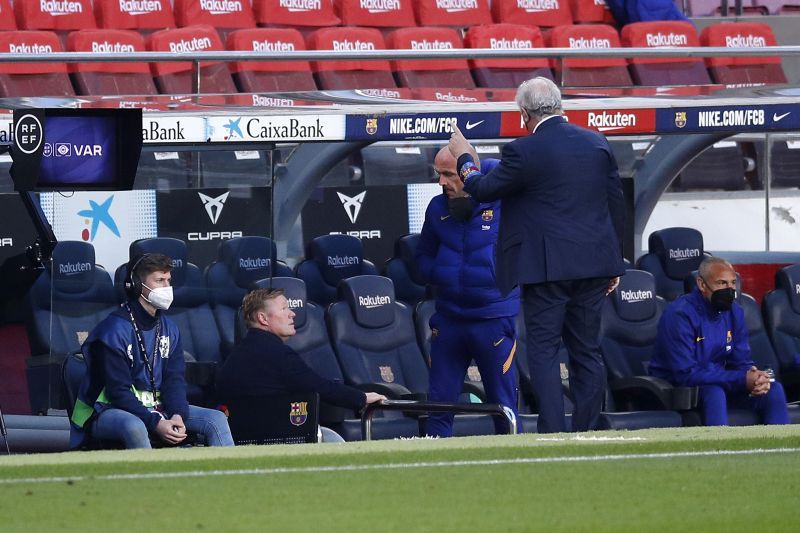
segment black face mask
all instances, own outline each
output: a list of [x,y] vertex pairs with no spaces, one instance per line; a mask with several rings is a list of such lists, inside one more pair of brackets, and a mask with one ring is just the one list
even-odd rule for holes
[[722,289],[718,289],[712,292],[710,298],[710,302],[713,308],[717,311],[728,311],[732,308],[732,304],[736,297],[736,291],[732,288],[724,288]]
[[456,220],[460,222],[468,220],[472,213],[474,206],[471,197],[467,196],[463,197],[448,198],[448,210],[450,215]]

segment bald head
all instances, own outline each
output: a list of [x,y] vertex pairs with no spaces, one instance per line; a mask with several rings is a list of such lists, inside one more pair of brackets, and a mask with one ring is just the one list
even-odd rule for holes
[[447,146],[444,146],[436,155],[434,161],[434,170],[436,171],[439,185],[442,186],[444,193],[450,198],[465,196],[463,189],[463,185],[456,171],[456,166],[457,162],[454,156],[452,155]]

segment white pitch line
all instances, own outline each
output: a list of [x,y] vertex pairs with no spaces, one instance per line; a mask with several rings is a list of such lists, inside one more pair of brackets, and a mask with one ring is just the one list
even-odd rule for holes
[[605,455],[562,456],[550,457],[450,461],[353,465],[263,468],[222,470],[142,473],[138,474],[114,474],[94,476],[76,476],[0,479],[0,485],[39,483],[57,483],[61,482],[135,480],[250,475],[267,475],[289,473],[312,473],[387,470],[414,468],[433,468],[450,467],[561,463],[680,458],[723,456],[736,456],[800,452],[800,447],[788,448],[729,450]]

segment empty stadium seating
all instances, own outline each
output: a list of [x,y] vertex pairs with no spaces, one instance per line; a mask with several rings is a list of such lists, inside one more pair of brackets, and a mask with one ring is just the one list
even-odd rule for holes
[[414,9],[419,26],[459,27],[460,28],[492,24],[492,18],[488,0],[477,0],[471,1],[467,0],[448,2],[443,2],[439,0],[414,0]]
[[[63,63],[0,63],[0,97],[61,96],[71,96],[75,94],[67,73],[67,65]],[[59,39],[55,33],[47,31],[10,31],[0,33],[0,53],[42,53],[62,52],[63,48]]]
[[[783,70],[780,57],[776,56],[759,57],[753,56],[742,56],[738,57],[710,57],[705,59],[713,82],[723,84],[751,84],[786,83],[787,79]],[[734,47],[755,48],[776,45],[776,39],[771,29],[766,23],[721,23],[708,26],[701,32],[700,41],[703,46]]]
[[776,288],[765,295],[762,303],[767,330],[771,339],[780,367],[779,371],[782,375],[782,380],[789,399],[797,400],[800,395],[800,289],[800,265],[792,265],[783,268],[776,273]]
[[[341,281],[354,276],[367,275],[377,275],[377,270],[372,263],[364,259],[363,244],[358,238],[346,235],[325,235],[313,239],[307,246],[306,259],[297,265],[295,269],[295,276],[305,281],[308,299],[325,307],[337,299],[337,288]],[[394,299],[394,289],[391,295]]]
[[[319,88],[325,90],[366,89],[375,88],[388,88],[397,87],[391,73],[389,61],[335,60],[337,61],[312,61],[312,68]],[[311,33],[307,40],[309,49],[350,51],[379,50],[386,49],[384,38],[379,30],[372,28],[322,28]]]
[[9,0],[0,0],[0,31],[12,31],[17,30],[16,20]]
[[[467,60],[463,59],[450,59],[446,60],[391,60],[391,67],[401,87],[422,88],[447,87],[473,89],[475,85],[468,67]],[[393,31],[387,37],[389,47],[396,49],[439,50],[458,49],[463,48],[462,39],[455,29],[448,28],[421,27],[423,28],[404,28]]]
[[[773,139],[771,145],[771,174],[772,180],[770,185],[774,188],[800,188],[800,144],[795,140],[787,140]],[[766,179],[766,174],[763,143],[756,143],[756,149],[759,160],[758,169],[760,174],[762,174],[761,180]]]
[[419,233],[404,235],[395,241],[394,250],[394,256],[387,261],[384,270],[385,276],[392,280],[395,290],[396,298],[412,307],[425,298],[427,290],[426,284],[419,271],[415,257],[415,252],[419,239]]
[[96,26],[91,0],[73,0],[64,2],[15,1],[13,5],[19,30],[46,30],[56,32],[62,41],[62,47],[66,46],[66,37],[69,31],[95,28]]
[[493,18],[496,23],[508,23],[542,27],[552,27],[572,24],[573,20],[568,0],[492,0],[491,7]]
[[52,266],[40,274],[28,293],[30,315],[26,321],[32,356],[28,361],[27,377],[32,412],[36,414],[46,411],[49,407],[62,408],[60,368],[62,360],[69,354],[79,351],[82,343],[92,329],[113,310],[117,303],[110,275],[100,266],[95,264],[95,250],[90,243],[79,241],[62,241],[54,248]]
[[402,28],[416,26],[412,4],[412,0],[334,0],[334,9],[344,26],[355,26],[379,28]]
[[[563,86],[589,87],[618,86],[632,85],[632,81],[628,72],[625,59],[619,58],[605,57],[607,58],[572,58],[554,62],[555,77]],[[560,26],[553,29],[550,35],[550,46],[558,48],[575,48],[579,49],[612,48],[620,47],[619,37],[616,30],[611,26],[599,24]]]
[[250,236],[231,239],[220,243],[218,260],[207,267],[205,274],[211,307],[218,326],[222,342],[223,358],[234,345],[236,316],[243,297],[255,281],[271,277],[291,277],[291,269],[277,260],[276,246],[269,238]]
[[[212,26],[193,26],[184,28],[163,30],[153,33],[148,40],[148,46],[151,51],[170,52],[220,51],[224,49],[218,34]],[[160,62],[151,64],[152,73],[159,91],[166,94],[193,94],[192,85],[193,72],[191,62]],[[236,89],[226,64],[219,62],[204,62],[200,69],[200,91],[204,93],[235,93]]]
[[[317,90],[308,61],[240,61],[230,63],[230,68],[238,88],[243,92],[269,92]],[[272,52],[295,51],[305,50],[305,44],[302,36],[298,30],[290,28],[255,28],[238,30],[229,34],[227,40],[227,50]]]
[[[85,63],[70,63],[68,67],[80,95],[156,95],[157,91],[147,64],[139,62],[120,62],[108,63],[89,62]],[[138,32],[125,30],[76,30],[68,35],[68,51],[99,53],[122,52],[127,53],[146,51],[144,39]]]
[[679,176],[672,184],[673,190],[695,190],[702,189],[743,190],[748,186],[745,177],[745,159],[741,144],[728,140],[718,142],[704,150],[687,165],[681,172]]
[[[478,86],[496,88],[511,88],[515,89],[524,81],[534,77],[541,76],[554,79],[547,60],[543,58],[531,58],[529,59],[470,59],[469,64]],[[495,24],[471,27],[467,32],[465,38],[465,45],[470,48],[511,49],[525,49],[542,48],[544,44],[539,28],[516,24]]]
[[615,25],[616,22],[610,9],[604,0],[569,0],[570,9],[573,17],[574,23],[578,24],[583,23],[599,23]]
[[230,32],[238,29],[253,28],[256,24],[251,5],[249,1],[229,1],[205,2],[198,0],[173,0],[175,17],[178,26],[183,27],[199,25],[209,25],[215,28],[220,34],[221,40],[224,42]]
[[[631,57],[629,67],[634,82],[639,85],[651,85],[655,86],[705,84],[712,83],[702,58],[652,57]],[[682,21],[659,21],[655,22],[641,22],[629,24],[622,29],[621,38],[622,45],[628,47],[696,47],[700,46],[696,29],[691,23]]]
[[285,1],[279,0],[253,0],[253,8],[256,21],[259,26],[289,26],[297,28],[308,28],[334,26],[340,25],[341,21],[334,13],[332,1],[296,0]]
[[148,34],[158,30],[175,28],[176,24],[170,0],[150,0],[136,4],[114,0],[93,0],[97,22],[101,28],[114,29],[135,30],[144,34]]
[[648,253],[639,258],[636,267],[651,273],[655,279],[656,294],[668,301],[672,301],[684,292],[684,279],[698,268],[704,257],[703,238],[700,232],[692,228],[673,227],[655,231],[648,238]]

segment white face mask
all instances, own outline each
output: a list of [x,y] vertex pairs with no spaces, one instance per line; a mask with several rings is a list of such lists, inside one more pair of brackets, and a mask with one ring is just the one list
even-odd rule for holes
[[159,287],[151,289],[145,285],[143,286],[150,290],[149,297],[141,296],[157,309],[166,310],[168,309],[173,301],[173,289],[171,286],[165,287]]

